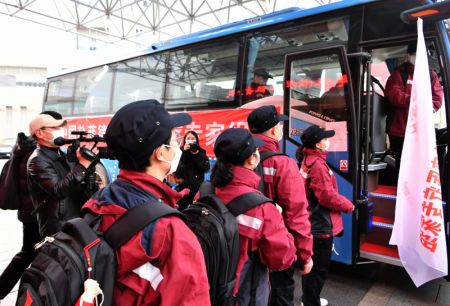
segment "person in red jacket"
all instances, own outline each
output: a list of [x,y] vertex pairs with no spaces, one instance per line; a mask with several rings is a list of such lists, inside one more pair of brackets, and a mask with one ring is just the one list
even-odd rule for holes
[[[283,270],[289,268],[296,259],[293,237],[285,226],[278,208],[271,201],[254,207],[237,217],[240,239],[240,256],[238,261],[234,294],[237,298],[237,306],[253,305],[260,306],[267,306],[269,298],[269,288],[268,269],[275,270]],[[263,143],[260,139],[252,137],[248,130],[239,128],[232,128],[226,130],[219,135],[215,143],[214,150],[217,160],[211,172],[212,183],[215,188],[215,193],[226,205],[231,201],[242,194],[252,192],[261,193],[257,190],[260,178],[254,171],[259,162],[259,153],[257,149]]]
[[[285,155],[274,155],[262,161],[264,177],[263,178],[265,195],[277,202],[282,208],[283,219],[291,234],[292,233],[297,251],[297,255],[298,263],[301,269],[300,273],[305,274],[309,273],[313,265],[312,257],[312,246],[313,242],[309,220],[308,205],[305,192],[303,179],[300,174],[296,161]],[[259,137],[263,140],[264,144],[260,149],[261,152],[268,151],[279,153],[279,142],[282,138],[283,134],[283,129],[281,122],[289,118],[284,115],[279,115],[274,106],[269,105],[259,107],[250,113],[247,119],[249,126],[251,132]],[[271,295],[271,305],[284,306],[293,306],[295,284],[293,267],[290,267],[283,271],[274,271],[270,273]]]
[[343,226],[341,212],[351,213],[355,208],[351,201],[339,194],[336,179],[326,162],[327,153],[330,143],[328,138],[333,137],[336,133],[332,130],[327,131],[321,128],[316,125],[312,125],[304,131],[301,137],[304,146],[303,153],[303,160],[301,166],[301,172],[304,178],[310,211],[310,217],[312,232],[314,238],[313,249],[313,254],[314,266],[312,270],[308,275],[304,275],[302,279],[302,288],[303,292],[302,301],[304,306],[320,306],[328,305],[328,301],[319,297],[326,279],[331,256],[333,241],[333,236],[338,236],[343,234]]
[[[182,195],[173,190],[163,182],[165,177],[176,170],[182,153],[173,128],[188,124],[192,119],[188,114],[182,113],[170,115],[157,100],[145,100],[127,104],[116,112],[108,126],[105,135],[107,145],[119,162],[120,173],[116,181],[96,193],[83,207],[83,211],[89,211],[101,216],[100,232],[107,230],[117,219],[129,209],[143,203],[157,200],[174,208]],[[116,257],[118,265],[113,295],[114,305],[126,306],[147,305],[172,306],[193,305],[210,305],[208,281],[203,253],[197,238],[182,220],[176,216],[165,216],[150,224],[120,247],[116,253]]]
[[[388,117],[386,130],[389,136],[390,148],[396,160],[396,176],[398,177],[405,133],[409,110],[409,106],[411,93],[417,43],[413,43],[408,45],[406,58],[405,62],[395,69],[387,81],[385,88],[385,94],[391,107],[390,113]],[[435,112],[441,107],[443,98],[443,88],[439,81],[436,71],[430,70],[430,77],[432,93],[432,99],[433,107]]]

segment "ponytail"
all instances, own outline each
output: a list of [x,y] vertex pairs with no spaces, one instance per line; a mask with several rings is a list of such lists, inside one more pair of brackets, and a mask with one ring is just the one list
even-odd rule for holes
[[299,167],[300,167],[304,158],[304,153],[303,151],[304,147],[303,145],[299,145],[295,153],[295,156],[298,162]]
[[213,186],[216,187],[222,187],[230,183],[233,178],[233,173],[231,167],[228,166],[218,159],[215,164],[212,170],[211,175],[211,181]]

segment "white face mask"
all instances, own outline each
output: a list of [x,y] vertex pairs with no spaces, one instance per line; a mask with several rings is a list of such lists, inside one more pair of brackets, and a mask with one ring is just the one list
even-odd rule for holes
[[256,157],[257,161],[255,166],[255,170],[258,165],[259,165],[260,161],[260,155],[259,151],[254,151],[256,152],[252,154]]
[[416,55],[410,55],[409,62],[413,65],[415,65]]
[[190,145],[195,144],[196,144],[196,140],[194,139],[187,139],[186,142],[186,144]]
[[61,137],[65,138],[64,137],[65,134],[63,129],[58,129],[60,130],[56,130],[52,131],[52,135],[53,135],[52,139],[50,141],[51,143],[57,145],[54,142],[55,139]]
[[283,139],[283,134],[284,136],[283,132],[284,134],[283,129],[283,128],[281,125],[280,132],[279,141],[282,141]]
[[324,142],[324,146],[323,150],[326,151],[328,151],[330,146],[330,142],[329,139],[325,139]]
[[170,164],[170,168],[168,173],[166,174],[168,175],[173,173],[176,171],[180,161],[182,154],[182,150],[178,147],[169,145],[165,145],[163,146],[169,147],[175,149],[175,155],[171,162],[164,159],[161,160]]

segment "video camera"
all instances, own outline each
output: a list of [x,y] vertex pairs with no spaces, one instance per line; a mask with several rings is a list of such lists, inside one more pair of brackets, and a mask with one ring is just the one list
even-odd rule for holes
[[[79,136],[78,138],[72,139],[66,139],[62,137],[59,137],[54,140],[54,143],[59,146],[69,144],[71,145],[67,148],[67,152],[66,156],[68,161],[73,162],[78,162],[77,153],[78,148],[82,156],[88,160],[92,162],[88,169],[88,174],[83,182],[86,186],[85,191],[86,195],[90,197],[94,192],[98,190],[98,186],[95,171],[96,165],[101,158],[105,158],[114,159],[108,152],[107,147],[98,147],[96,146],[101,142],[105,142],[104,138],[98,135],[94,135],[84,131],[74,131],[70,134]],[[93,143],[93,147],[89,148],[80,145],[82,142],[89,143]],[[98,154],[94,154],[93,150],[97,147]]]
[[[82,156],[90,161],[95,161],[101,158],[105,158],[114,159],[108,152],[107,147],[97,147],[97,146],[99,142],[105,142],[104,138],[97,135],[93,135],[87,132],[83,131],[74,131],[70,134],[79,136],[78,138],[72,139],[66,139],[62,137],[59,137],[54,140],[54,143],[59,146],[70,144],[67,150],[67,159],[72,162],[77,162],[76,151],[80,148],[80,153]],[[95,144],[89,149],[83,146],[84,147],[79,148],[82,142],[92,142]],[[99,153],[95,154],[92,150],[97,148]],[[87,137],[87,135],[92,135],[91,137]]]

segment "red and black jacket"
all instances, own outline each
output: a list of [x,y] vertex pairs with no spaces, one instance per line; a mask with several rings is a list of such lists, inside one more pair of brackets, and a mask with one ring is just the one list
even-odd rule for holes
[[[204,257],[202,250],[197,238],[182,220],[176,216],[169,216],[161,218],[147,226],[117,250],[116,255],[118,266],[114,291],[114,305],[126,306],[147,305],[176,306],[189,305],[210,305],[209,288]],[[127,209],[148,201],[155,197],[171,207],[175,206],[181,195],[163,183],[148,174],[134,171],[121,170],[117,180],[97,193],[84,205],[83,210],[87,210],[103,216],[99,231],[106,231]]]
[[339,235],[343,232],[343,226],[341,212],[352,212],[354,206],[349,200],[338,192],[337,183],[336,179],[332,171],[326,163],[327,152],[322,152],[316,149],[304,148],[304,159],[301,168],[301,173],[305,179],[305,183],[310,212],[311,230],[314,237],[324,238]]

